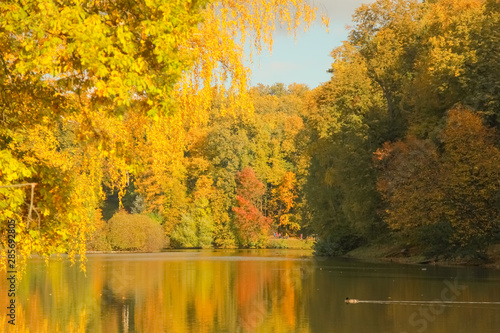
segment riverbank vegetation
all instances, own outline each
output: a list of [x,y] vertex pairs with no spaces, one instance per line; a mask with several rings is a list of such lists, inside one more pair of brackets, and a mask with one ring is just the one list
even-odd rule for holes
[[[2,185],[37,183],[32,201],[29,188],[0,188],[0,220],[17,219],[19,253],[69,253],[71,258],[90,248],[143,249],[148,243],[133,243],[161,231],[166,240],[154,239],[174,247],[264,247],[275,232],[284,236],[317,235],[316,252],[322,255],[341,255],[360,246],[382,241],[428,257],[470,257],[486,259],[489,246],[500,241],[500,153],[499,149],[500,77],[500,3],[492,0],[439,0],[422,2],[411,0],[381,0],[357,8],[347,42],[332,51],[331,80],[312,90],[301,84],[247,87],[247,71],[242,63],[243,48],[237,44],[256,31],[255,50],[272,44],[272,25],[278,18],[293,31],[303,16],[306,25],[313,21],[313,9],[299,1],[294,13],[288,1],[270,2],[254,0],[241,7],[230,2],[190,1],[162,4],[147,1],[123,8],[107,2],[66,6],[46,1],[31,1],[26,9],[8,1],[0,4],[2,59],[0,156]],[[45,18],[60,17],[58,25]],[[267,10],[251,11],[252,4]],[[2,223],[2,241],[7,237]]]

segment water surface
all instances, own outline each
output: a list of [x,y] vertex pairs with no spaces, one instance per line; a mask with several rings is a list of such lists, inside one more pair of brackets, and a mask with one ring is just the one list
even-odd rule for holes
[[[500,332],[500,304],[490,303],[483,304],[463,302],[500,302],[500,272],[495,270],[373,263],[342,259],[313,258],[307,250],[189,250],[150,254],[88,254],[87,275],[83,275],[76,266],[70,267],[67,261],[51,260],[47,267],[42,260],[32,259],[18,289],[15,330],[6,323],[5,310],[0,311],[0,331],[15,332],[209,332],[316,332],[320,333],[337,332],[347,333],[372,332],[441,332]],[[0,285],[0,304],[7,304],[7,284],[3,281]],[[346,296],[374,303],[345,304]],[[434,301],[434,303],[397,303],[400,301]]]

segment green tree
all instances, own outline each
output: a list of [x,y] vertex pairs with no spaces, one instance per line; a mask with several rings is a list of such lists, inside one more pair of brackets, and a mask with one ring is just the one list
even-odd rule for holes
[[372,153],[377,149],[379,144],[390,137],[388,129],[389,118],[384,95],[379,85],[370,77],[367,63],[354,46],[347,42],[332,53],[334,60],[332,67],[332,79],[315,90],[309,98],[306,126],[310,140],[309,150],[311,158],[308,181],[305,187],[307,201],[311,208],[312,229],[323,237],[338,234],[355,234],[368,235],[381,228],[376,217],[376,210],[379,200],[376,190],[376,175],[372,165]]

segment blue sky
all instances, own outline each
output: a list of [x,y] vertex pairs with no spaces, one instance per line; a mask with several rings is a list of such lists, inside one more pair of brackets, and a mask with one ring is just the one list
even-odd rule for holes
[[266,85],[271,85],[277,82],[288,84],[295,82],[307,84],[311,88],[315,88],[320,84],[329,80],[330,74],[326,72],[330,67],[332,61],[329,53],[344,40],[346,40],[348,32],[345,27],[351,23],[351,17],[355,9],[364,3],[371,3],[375,0],[310,0],[311,4],[319,8],[320,12],[326,13],[330,18],[330,29],[329,34],[320,24],[319,20],[306,32],[300,31],[295,41],[292,34],[290,37],[284,28],[275,32],[272,55],[265,49],[260,55],[254,55],[254,60],[250,67],[252,72],[251,85],[262,83]]

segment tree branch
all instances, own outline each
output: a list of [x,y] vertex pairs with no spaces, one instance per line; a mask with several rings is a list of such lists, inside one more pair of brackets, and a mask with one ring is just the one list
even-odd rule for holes
[[5,185],[0,185],[0,188],[16,188],[20,187],[31,186],[31,199],[29,209],[28,218],[29,220],[33,219],[31,217],[33,209],[34,193],[34,187],[38,184],[36,183],[25,183],[21,184]]

